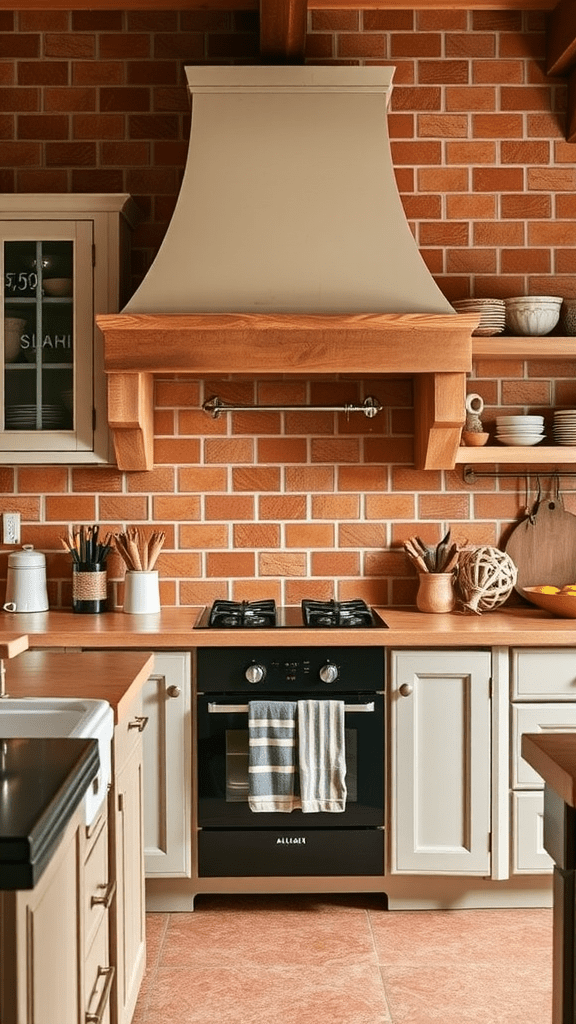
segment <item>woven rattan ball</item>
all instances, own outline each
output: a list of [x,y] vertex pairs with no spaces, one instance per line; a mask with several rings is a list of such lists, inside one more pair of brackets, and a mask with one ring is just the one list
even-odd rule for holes
[[464,608],[479,614],[484,611],[490,611],[502,605],[513,591],[517,578],[517,568],[508,554],[494,547],[487,545],[460,552],[456,587],[459,599]]

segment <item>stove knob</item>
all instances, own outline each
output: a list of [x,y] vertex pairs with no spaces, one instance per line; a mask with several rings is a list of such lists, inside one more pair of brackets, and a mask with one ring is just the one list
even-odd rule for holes
[[246,668],[245,673],[245,679],[252,684],[256,684],[262,681],[266,675],[266,668],[260,664],[253,663]]
[[320,668],[319,673],[320,678],[323,682],[328,684],[332,683],[337,679],[339,674],[337,665],[328,662]]

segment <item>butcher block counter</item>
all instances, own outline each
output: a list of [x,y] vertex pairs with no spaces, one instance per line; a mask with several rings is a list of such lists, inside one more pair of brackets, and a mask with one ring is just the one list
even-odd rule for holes
[[[576,646],[576,619],[559,619],[537,608],[512,608],[480,615],[451,613],[433,614],[378,607],[377,612],[389,628],[319,629],[309,628],[257,629],[257,646],[298,645],[325,646],[329,635],[331,644],[356,646],[360,645],[398,648],[504,646]],[[165,608],[159,614],[131,615],[121,611],[90,615],[80,615],[64,610],[20,614],[0,613],[0,644],[14,634],[16,625],[20,634],[27,634],[29,648],[104,648],[170,650],[214,646],[245,646],[247,634],[254,637],[256,631],[243,629],[194,629],[202,608]],[[106,681],[101,679],[102,696],[106,699]],[[91,695],[83,687],[82,696]]]
[[153,670],[154,658],[152,653],[134,651],[110,652],[96,650],[68,653],[53,651],[28,650],[17,658],[12,659],[6,666],[6,690],[11,697],[63,697],[72,698],[81,697],[107,701],[113,709],[115,724],[119,723]]

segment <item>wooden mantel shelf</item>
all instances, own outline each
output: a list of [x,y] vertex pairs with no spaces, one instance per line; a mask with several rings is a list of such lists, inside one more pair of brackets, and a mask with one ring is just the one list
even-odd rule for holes
[[153,467],[153,381],[156,374],[185,374],[198,378],[215,375],[244,377],[269,376],[352,375],[356,376],[409,375],[415,377],[415,400],[418,411],[415,463],[420,468],[453,468],[465,414],[466,375],[472,364],[472,331],[478,326],[479,315],[410,314],[305,315],[287,314],[189,314],[167,315],[114,314],[95,317],[104,337],[105,369],[108,376],[109,420],[120,470],[141,470]]

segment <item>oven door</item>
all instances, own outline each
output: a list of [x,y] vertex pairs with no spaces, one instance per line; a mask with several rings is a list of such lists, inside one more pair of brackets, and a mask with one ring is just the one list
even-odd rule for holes
[[[331,828],[376,827],[384,825],[384,710],[382,693],[337,694],[346,704],[345,732],[347,797],[345,811],[336,813],[304,813],[298,809],[285,813],[253,813],[248,806],[248,748],[247,695],[201,695],[198,699],[198,778],[199,824],[201,828],[277,828],[280,824],[285,828]],[[271,699],[294,699],[294,695],[275,694]],[[265,694],[258,699],[268,699]]]

